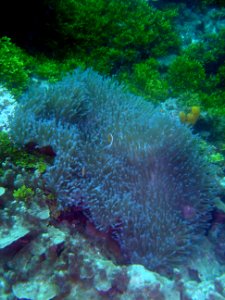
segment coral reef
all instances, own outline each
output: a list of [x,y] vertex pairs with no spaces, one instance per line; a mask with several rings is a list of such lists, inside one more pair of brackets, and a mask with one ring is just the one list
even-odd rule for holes
[[119,244],[126,262],[142,264],[151,269],[158,269],[173,266],[189,254],[195,241],[199,239],[207,226],[212,208],[216,185],[215,178],[215,168],[206,161],[200,148],[198,137],[193,135],[188,127],[180,123],[179,118],[175,118],[166,111],[162,112],[140,98],[124,91],[124,87],[109,78],[104,78],[90,69],[84,72],[77,70],[58,83],[47,86],[34,86],[21,98],[14,117],[10,123],[12,139],[19,145],[30,143],[43,147],[51,146],[56,157],[53,165],[48,168],[44,176],[48,188],[55,194],[61,210],[72,206],[80,207],[99,230],[112,233]]
[[[225,63],[225,0],[180,1],[110,0],[45,0],[41,1],[6,1],[0,12],[0,80],[4,88],[0,87],[0,299],[61,300],[87,299],[106,300],[225,300],[225,134]],[[102,77],[91,70],[72,72],[79,66],[83,70],[90,66],[104,74],[113,74],[113,79]],[[63,78],[68,71],[72,74]]]
[[[0,233],[2,242],[3,231],[8,238],[7,243],[1,243],[0,255],[0,287],[1,299],[6,300],[24,299],[39,300],[62,299],[66,300],[83,298],[101,300],[108,299],[117,300],[136,299],[157,300],[161,299],[172,300],[188,299],[193,300],[199,300],[224,299],[225,279],[224,281],[225,266],[216,262],[215,254],[211,251],[212,246],[206,238],[199,246],[197,255],[192,258],[187,267],[175,268],[169,278],[150,271],[139,265],[119,266],[104,256],[101,247],[87,239],[84,235],[79,232],[79,225],[66,222],[55,224],[50,224],[49,211],[44,202],[40,201],[28,208],[26,203],[15,201],[8,193],[4,211],[0,209],[0,215],[2,220]],[[13,221],[16,226],[11,229]],[[11,215],[15,216],[13,220]]]

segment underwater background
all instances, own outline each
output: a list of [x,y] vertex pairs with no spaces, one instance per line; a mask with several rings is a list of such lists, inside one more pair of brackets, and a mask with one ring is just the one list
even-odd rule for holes
[[225,300],[225,0],[186,1],[108,0],[55,0],[27,1],[8,1],[1,11],[0,26],[0,300],[72,300],[76,299],[149,300]]

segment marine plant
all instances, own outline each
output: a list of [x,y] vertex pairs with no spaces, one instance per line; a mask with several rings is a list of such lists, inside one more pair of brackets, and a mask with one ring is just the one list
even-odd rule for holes
[[169,94],[169,87],[168,83],[165,78],[161,76],[159,69],[160,64],[155,58],[150,58],[145,61],[133,64],[131,72],[121,72],[118,76],[120,80],[128,85],[130,91],[136,94],[144,97],[149,100],[153,102],[159,102],[160,100],[164,100],[168,98]]
[[[195,105],[201,106],[201,110],[206,113],[202,114],[208,125],[211,137],[217,140],[223,140],[225,127],[224,124],[225,107],[224,100],[224,80],[225,76],[224,67],[225,31],[223,27],[216,33],[202,35],[202,41],[190,44],[187,48],[182,51],[180,56],[175,59],[169,67],[167,77],[171,87],[172,87],[172,96],[179,96],[179,103],[185,108]],[[222,15],[219,12],[218,18]]]
[[29,54],[24,50],[18,46],[9,38],[9,37],[5,36],[0,38],[0,82],[13,93],[14,96],[19,97],[23,91],[27,88],[29,83],[32,76],[38,78],[44,79],[49,81],[54,82],[62,78],[68,71],[72,70],[77,67],[85,67],[84,63],[78,58],[74,57],[66,57],[62,60],[58,60],[51,58],[49,58],[42,54],[37,54],[33,56]]
[[49,37],[50,41],[54,46],[53,52],[61,56],[65,53],[74,53],[77,55],[90,66],[103,73],[116,73],[120,67],[126,67],[147,58],[151,56],[158,57],[165,55],[173,49],[178,50],[180,43],[178,36],[174,29],[173,21],[177,14],[177,10],[173,9],[163,11],[152,7],[144,0],[121,0],[123,1],[111,0],[107,1],[101,0],[92,0],[80,1],[68,0],[64,1],[54,0],[48,0],[48,4],[51,5],[55,15],[55,22],[51,25],[57,37],[53,35]]
[[225,29],[221,28],[219,32],[211,34],[207,34],[203,36],[203,41],[201,41],[197,43],[193,43],[191,44],[183,51],[185,56],[192,60],[196,60],[202,64],[203,65],[207,75],[207,79],[209,80],[210,79],[210,75],[216,75],[218,71],[224,64],[225,54],[224,55],[225,44],[224,39],[225,41]]
[[0,40],[0,81],[9,89],[16,95],[19,95],[27,86],[29,79],[29,73],[27,69],[27,65],[28,61],[27,57],[23,50],[18,47],[12,42],[10,38],[6,37],[1,37]]
[[167,75],[169,83],[174,92],[175,93],[179,92],[178,93],[187,91],[193,91],[193,92],[200,89],[203,85],[204,81],[206,77],[205,71],[203,65],[197,60],[191,59],[187,56],[183,55],[176,57],[174,61],[171,64],[168,69],[168,75]]
[[[10,90],[17,96],[27,87],[30,77],[36,77],[54,82],[62,78],[65,73],[77,67],[91,66],[105,74],[112,74],[117,73],[121,70],[129,73],[133,64],[137,64],[134,69],[143,67],[137,65],[150,57],[157,58],[179,49],[180,41],[174,27],[174,19],[178,12],[174,9],[160,10],[150,6],[145,0],[121,1],[111,0],[107,2],[100,0],[95,1],[89,0],[85,2],[68,0],[62,2],[49,0],[45,2],[46,8],[51,7],[51,14],[55,14],[50,23],[46,25],[49,36],[43,35],[43,44],[36,49],[48,47],[47,55],[40,51],[35,51],[33,56],[29,54],[13,43],[9,37],[3,37],[0,44],[1,56],[0,66],[2,71],[1,79]],[[158,99],[164,98],[167,89],[165,80],[161,79],[157,70],[152,70],[145,88],[149,98],[152,94]],[[133,86],[139,94],[143,84],[139,84],[140,76],[137,80],[137,87]],[[45,45],[48,40],[50,45]],[[161,96],[159,90],[163,91]]]
[[44,173],[47,167],[47,160],[45,156],[40,154],[41,153],[30,153],[24,149],[21,149],[14,144],[13,143],[10,139],[8,133],[1,131],[0,134],[0,164],[4,163],[7,160],[12,163],[16,166],[23,168],[27,170],[36,170],[40,173]]
[[17,200],[30,201],[33,197],[35,193],[33,189],[29,187],[25,186],[27,185],[23,185],[19,188],[14,190],[13,193],[13,197]]
[[69,207],[79,207],[100,231],[110,232],[119,243],[124,259],[128,263],[142,264],[151,269],[171,268],[184,260],[190,253],[201,238],[209,224],[216,186],[215,167],[205,159],[205,155],[200,146],[200,138],[191,132],[190,128],[167,111],[162,111],[140,97],[127,92],[126,88],[112,79],[103,77],[89,69],[84,72],[78,69],[60,81],[47,87],[41,86],[33,86],[21,97],[10,125],[10,136],[17,145],[23,146],[31,142],[40,148],[50,146],[56,155],[53,165],[48,167],[44,175],[47,187],[57,198],[58,208],[63,211]]

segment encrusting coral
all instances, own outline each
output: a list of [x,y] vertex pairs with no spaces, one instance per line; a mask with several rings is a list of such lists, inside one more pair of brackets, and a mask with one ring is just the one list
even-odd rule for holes
[[53,165],[48,168],[44,175],[48,188],[56,195],[59,209],[63,210],[71,206],[80,207],[97,228],[104,232],[112,232],[113,236],[119,243],[125,262],[141,264],[151,269],[157,269],[174,266],[190,253],[208,225],[213,204],[216,184],[214,167],[206,161],[200,147],[199,138],[192,133],[189,127],[181,123],[178,117],[171,116],[168,111],[162,112],[141,98],[126,92],[125,88],[110,78],[105,78],[89,69],[84,72],[79,69],[56,84],[32,86],[21,98],[10,125],[10,136],[20,146],[31,143],[40,148],[50,146],[56,155]]

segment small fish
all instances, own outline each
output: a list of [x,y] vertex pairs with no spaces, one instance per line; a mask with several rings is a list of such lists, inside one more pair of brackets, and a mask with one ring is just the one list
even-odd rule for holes
[[82,177],[85,177],[86,175],[86,169],[83,165],[82,170]]
[[107,149],[111,147],[113,143],[113,136],[110,132],[107,137],[107,139],[109,144],[105,147]]

